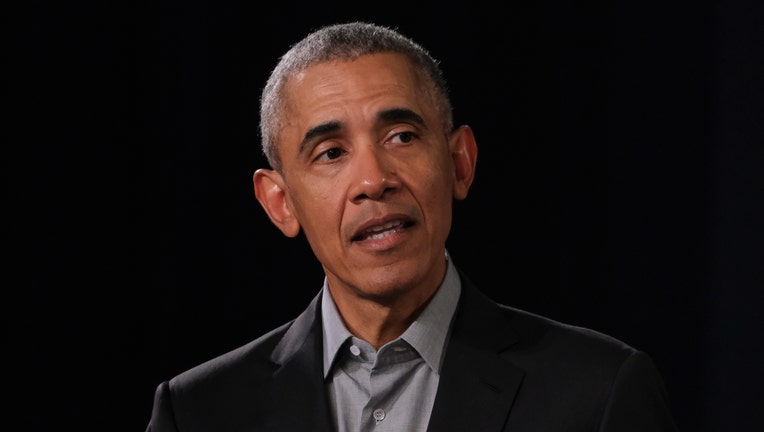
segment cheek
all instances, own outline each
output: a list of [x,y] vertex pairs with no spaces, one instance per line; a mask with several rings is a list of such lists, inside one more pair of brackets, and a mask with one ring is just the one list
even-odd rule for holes
[[437,200],[441,202],[444,200],[450,200],[452,196],[453,182],[452,168],[448,164],[441,160],[440,164],[432,164],[426,172],[426,176],[422,175],[422,185],[425,191],[427,190],[432,200]]
[[344,197],[342,190],[339,186],[336,181],[323,179],[319,180],[313,179],[302,179],[297,190],[292,190],[292,199],[296,215],[301,225],[306,230],[316,229],[316,227],[325,229],[328,226],[339,224],[339,219],[341,214]]
[[427,170],[420,170],[410,177],[408,184],[420,205],[426,218],[437,221],[443,219],[445,213],[450,212],[453,195],[453,179],[444,167],[432,165]]
[[340,176],[336,175],[330,177],[306,178],[305,189],[309,195],[307,199],[313,202],[315,206],[325,209],[321,214],[331,214],[341,209],[341,205],[346,198],[346,188]]

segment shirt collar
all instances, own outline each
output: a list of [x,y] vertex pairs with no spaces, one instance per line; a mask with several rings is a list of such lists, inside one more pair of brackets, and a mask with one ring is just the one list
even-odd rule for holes
[[[457,305],[461,290],[461,283],[456,268],[446,252],[447,270],[445,278],[429,303],[417,318],[400,337],[412,346],[422,357],[431,369],[436,373],[440,372],[445,344],[450,328],[451,320]],[[353,336],[344,324],[328,289],[327,279],[324,278],[322,301],[321,305],[324,341],[323,350],[324,379],[328,376],[338,352],[346,340]]]

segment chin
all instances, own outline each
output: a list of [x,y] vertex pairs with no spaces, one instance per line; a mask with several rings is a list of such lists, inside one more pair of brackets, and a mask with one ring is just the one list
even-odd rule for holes
[[368,299],[383,303],[387,303],[397,301],[409,296],[417,297],[417,292],[430,291],[430,287],[426,287],[424,275],[417,272],[408,272],[404,269],[397,268],[395,269],[386,269],[373,275],[368,275],[368,277],[363,283],[363,293]]

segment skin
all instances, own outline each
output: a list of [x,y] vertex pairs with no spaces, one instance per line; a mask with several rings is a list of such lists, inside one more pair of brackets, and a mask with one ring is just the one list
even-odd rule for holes
[[469,127],[463,125],[447,135],[426,91],[406,58],[393,52],[363,56],[351,61],[335,61],[316,64],[286,82],[287,121],[276,139],[283,170],[258,169],[253,176],[255,195],[273,223],[288,237],[296,237],[302,229],[324,270],[332,296],[349,330],[356,336],[379,348],[402,334],[438,288],[446,273],[445,244],[451,226],[453,199],[465,199],[474,177],[477,149],[474,135]]

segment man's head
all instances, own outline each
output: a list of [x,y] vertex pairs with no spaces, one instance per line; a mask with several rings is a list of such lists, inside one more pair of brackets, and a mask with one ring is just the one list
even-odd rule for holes
[[294,45],[283,55],[271,74],[262,92],[260,102],[260,130],[262,149],[271,167],[277,170],[281,169],[280,159],[277,148],[278,134],[284,119],[283,111],[287,102],[283,93],[283,86],[286,81],[314,64],[335,60],[351,60],[364,55],[382,52],[395,52],[405,55],[413,64],[417,65],[417,72],[422,74],[421,81],[430,93],[433,105],[439,111],[445,134],[450,133],[453,127],[452,109],[447,86],[438,62],[420,45],[396,31],[386,27],[362,22],[354,22],[324,27],[310,34]]
[[278,65],[263,94],[264,146],[273,157],[273,169],[259,169],[254,175],[255,194],[275,225],[286,235],[294,238],[302,229],[324,269],[334,294],[394,302],[405,296],[415,303],[423,301],[438,287],[445,273],[445,244],[451,225],[453,199],[464,199],[474,176],[477,148],[471,130],[465,126],[454,129],[451,124],[451,109],[437,65],[421,48],[391,30],[366,24],[351,24],[322,29],[295,45]]

